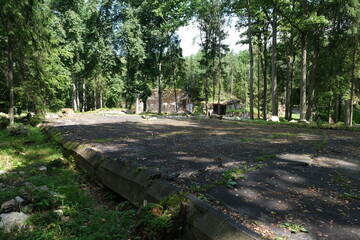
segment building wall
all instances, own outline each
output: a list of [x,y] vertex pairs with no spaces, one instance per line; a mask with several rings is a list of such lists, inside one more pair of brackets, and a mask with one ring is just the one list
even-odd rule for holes
[[[184,90],[178,89],[176,91],[177,98],[175,102],[175,90],[173,89],[165,89],[167,90],[163,90],[162,99],[162,112],[167,113],[175,113],[176,111],[176,102],[178,106],[178,112],[185,112],[186,110],[186,106],[189,102],[189,98],[183,96],[185,95]],[[149,112],[158,112],[158,91],[159,90],[155,89],[151,91],[152,93],[150,97],[148,98],[147,103],[147,107]]]

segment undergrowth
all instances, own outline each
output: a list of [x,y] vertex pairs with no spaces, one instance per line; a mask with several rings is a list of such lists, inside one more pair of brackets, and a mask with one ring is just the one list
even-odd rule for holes
[[[166,206],[150,203],[139,210],[128,202],[117,202],[112,198],[99,201],[98,197],[91,191],[86,175],[77,168],[71,158],[64,158],[61,147],[56,143],[48,139],[38,128],[21,126],[21,132],[14,131],[0,130],[0,168],[3,172],[0,176],[0,204],[13,199],[17,196],[21,196],[25,201],[21,206],[13,211],[22,211],[30,216],[23,228],[19,229],[13,229],[9,232],[0,229],[0,239],[16,240],[71,239],[95,240],[100,239],[164,239],[164,236],[173,232],[178,233],[178,229],[173,229],[173,218],[177,212],[167,210]],[[46,171],[40,170],[40,166],[46,166]],[[113,203],[108,205],[107,201]]]

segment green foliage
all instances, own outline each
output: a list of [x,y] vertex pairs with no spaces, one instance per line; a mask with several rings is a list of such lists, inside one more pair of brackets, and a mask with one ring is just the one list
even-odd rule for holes
[[342,196],[343,198],[348,199],[353,199],[360,200],[360,195],[355,193],[343,193]]
[[[7,131],[0,130],[0,169],[6,172],[0,176],[0,180],[4,187],[0,193],[0,202],[4,202],[19,196],[23,197],[26,201],[25,205],[20,206],[22,211],[30,215],[28,222],[23,229],[14,229],[10,232],[0,231],[0,238],[13,240],[28,239],[67,239],[71,238],[80,239],[160,239],[173,231],[178,233],[179,229],[172,229],[174,217],[178,214],[180,205],[184,200],[184,194],[175,195],[163,200],[161,204],[150,203],[138,211],[127,202],[122,202],[116,207],[108,207],[92,195],[94,188],[90,191],[89,186],[89,179],[85,178],[85,174],[79,171],[71,160],[62,157],[61,148],[55,143],[51,141],[37,128],[29,127],[25,134],[20,134],[13,136]],[[102,196],[107,195],[107,201],[114,199],[114,194],[101,192]],[[41,172],[38,166],[47,166],[47,172]]]
[[273,158],[277,157],[277,155],[275,154],[271,154],[273,155],[267,155],[261,156],[256,158],[255,161],[262,161]]
[[296,224],[288,222],[286,222],[280,225],[281,228],[285,228],[291,231],[291,233],[297,233],[301,232],[308,233],[308,230],[301,224]]
[[196,182],[192,182],[189,188],[190,192],[197,194],[199,196],[204,197],[202,193],[207,191],[207,190],[216,188],[222,186],[224,186],[228,188],[234,188],[236,185],[236,180],[240,178],[244,178],[246,173],[261,169],[261,168],[266,165],[262,164],[257,164],[256,166],[250,167],[246,165],[242,168],[236,168],[228,170],[221,174],[221,178],[214,180],[213,179],[211,184],[208,184],[202,185]]

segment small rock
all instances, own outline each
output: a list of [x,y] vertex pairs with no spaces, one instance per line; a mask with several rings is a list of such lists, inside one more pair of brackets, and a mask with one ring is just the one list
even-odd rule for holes
[[2,211],[5,212],[9,212],[13,211],[16,205],[16,203],[15,199],[12,199],[8,201],[3,203],[1,206]]
[[291,120],[290,123],[298,123],[298,121],[296,120]]
[[180,176],[179,175],[178,173],[173,173],[168,175],[165,177],[166,180],[173,181]]
[[15,199],[16,203],[21,204],[25,202],[25,201],[22,197],[18,196],[16,196]]
[[47,167],[45,166],[40,166],[39,169],[39,171],[46,172],[47,171]]
[[29,193],[23,188],[22,187],[19,191],[20,194],[22,195],[26,195]]
[[301,123],[310,124],[306,119],[301,119],[299,122]]
[[63,210],[59,209],[58,210],[54,210],[54,214],[55,213],[60,217],[62,217],[64,214]]
[[19,173],[20,175],[24,175],[26,173],[24,171],[20,171]]
[[280,122],[280,120],[278,116],[270,116],[267,120],[267,121],[274,122]]
[[41,186],[37,188],[38,190],[47,191],[49,190],[49,187],[45,185]]
[[30,182],[26,182],[22,185],[27,186],[32,186],[34,185]]
[[5,171],[1,170],[0,171],[0,175],[2,175],[6,173]]
[[6,230],[4,231],[10,232],[11,229],[16,226],[19,228],[21,228],[24,226],[25,222],[29,217],[28,215],[21,212],[10,212],[12,213],[2,214],[0,215],[1,219],[0,226],[0,228]]
[[25,206],[20,209],[25,213],[32,213],[33,209],[33,205],[31,204],[29,204]]

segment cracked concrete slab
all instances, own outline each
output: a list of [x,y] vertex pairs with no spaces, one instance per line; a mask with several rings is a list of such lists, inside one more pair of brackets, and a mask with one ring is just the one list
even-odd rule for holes
[[[360,229],[359,220],[360,212],[359,201],[360,149],[358,145],[358,132],[339,130],[326,130],[305,128],[275,124],[256,124],[252,123],[198,118],[160,118],[149,120],[136,115],[124,115],[78,114],[71,118],[63,119],[49,123],[50,128],[61,133],[65,140],[82,144],[77,150],[79,155],[85,155],[88,161],[79,161],[82,166],[101,183],[107,185],[124,194],[126,198],[140,202],[146,198],[156,201],[162,197],[177,191],[189,192],[206,202],[209,207],[229,218],[216,224],[220,229],[208,229],[208,234],[216,239],[239,228],[224,223],[231,219],[269,238],[280,236],[292,239],[339,239],[344,237],[351,239]],[[291,233],[291,229],[284,229],[279,226],[286,222],[303,225],[310,233]],[[121,173],[121,184],[112,182],[112,176]],[[102,164],[98,163],[101,158],[107,159]],[[199,217],[198,226],[204,225]],[[199,237],[203,234],[202,230],[198,230]],[[231,182],[228,187],[224,179]],[[258,235],[247,235],[253,239]],[[223,178],[231,174],[231,178]]]

